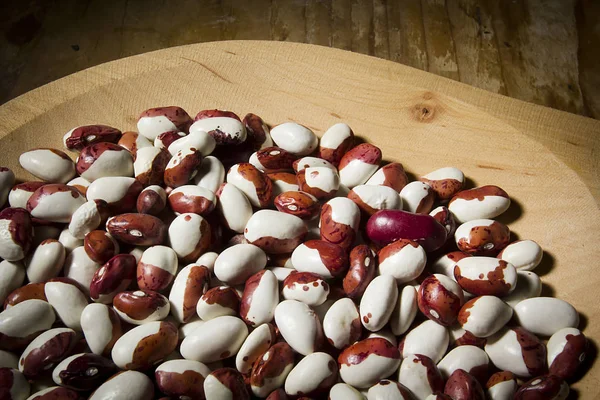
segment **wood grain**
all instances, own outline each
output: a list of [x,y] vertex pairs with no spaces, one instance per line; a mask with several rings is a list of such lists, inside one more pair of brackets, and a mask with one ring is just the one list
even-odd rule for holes
[[220,40],[245,39],[303,42],[340,48],[395,61],[469,84],[492,92],[583,115],[600,118],[600,74],[598,49],[600,45],[600,10],[597,0],[530,0],[508,1],[483,0],[256,0],[251,2],[239,0],[115,0],[108,3],[100,0],[7,0],[0,4],[0,21],[5,28],[5,35],[0,36],[0,103],[38,86],[88,67],[119,58],[167,47]]
[[[380,147],[386,160],[402,162],[410,173],[420,175],[447,165],[459,166],[477,185],[496,184],[508,191],[514,204],[502,218],[518,237],[536,240],[545,249],[544,264],[536,272],[542,273],[546,291],[572,303],[582,314],[584,331],[597,347],[600,342],[600,308],[597,301],[597,262],[600,257],[600,213],[599,138],[600,122],[508,98],[385,60],[319,46],[274,42],[232,41],[184,46],[131,57],[88,69],[32,91],[0,107],[0,164],[13,168],[20,179],[29,178],[17,164],[18,155],[29,148],[53,146],[60,148],[62,135],[75,125],[100,122],[126,129],[135,129],[136,116],[148,107],[177,103],[193,114],[204,108],[226,108],[238,113],[255,112],[271,124],[292,120],[300,121],[320,134],[331,125],[342,120],[350,124],[357,134]],[[583,400],[600,396],[600,365],[596,362],[584,377],[571,387]]]

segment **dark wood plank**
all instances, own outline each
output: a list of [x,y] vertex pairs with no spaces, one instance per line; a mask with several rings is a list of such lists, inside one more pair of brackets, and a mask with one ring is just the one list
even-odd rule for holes
[[306,16],[306,42],[308,43],[326,46],[331,46],[332,38],[332,0],[307,0],[305,18]]
[[425,35],[425,40],[428,58],[428,71],[443,76],[459,81],[459,74],[452,31],[447,12],[444,0],[422,0],[423,16],[423,20]]
[[428,70],[428,65],[427,50],[425,40],[425,31],[424,27],[421,0],[404,0],[402,1],[388,1],[387,6],[389,38],[390,59],[422,70]]
[[576,14],[578,29],[578,54],[579,76],[580,87],[582,92],[584,104],[588,115],[597,119],[600,118],[600,46],[600,2],[591,0],[582,0],[577,2]]

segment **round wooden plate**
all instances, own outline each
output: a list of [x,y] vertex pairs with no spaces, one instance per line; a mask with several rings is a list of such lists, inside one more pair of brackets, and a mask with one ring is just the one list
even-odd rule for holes
[[[415,176],[446,166],[455,166],[463,170],[472,185],[494,184],[504,188],[513,198],[513,206],[499,219],[508,223],[516,237],[534,239],[545,249],[544,261],[537,271],[542,277],[545,294],[559,297],[573,304],[581,312],[583,332],[596,343],[600,338],[600,302],[598,298],[600,247],[599,173],[600,126],[598,122],[495,95],[394,63],[348,52],[315,46],[273,42],[235,42],[199,44],[168,49],[120,60],[85,70],[30,92],[0,107],[0,165],[11,167],[20,179],[32,179],[18,166],[18,154],[33,147],[62,147],[62,135],[76,125],[101,123],[133,131],[140,111],[157,106],[180,105],[192,115],[203,108],[229,109],[241,115],[253,111],[271,124],[297,120],[321,135],[330,125],[342,121],[348,123],[359,136],[381,148],[385,160],[401,162]],[[582,398],[594,398],[600,394],[600,367],[595,363],[583,378],[571,386]]]

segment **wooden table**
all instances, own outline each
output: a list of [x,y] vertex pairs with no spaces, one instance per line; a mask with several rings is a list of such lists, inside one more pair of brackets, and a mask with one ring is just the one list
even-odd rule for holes
[[0,21],[6,32],[0,36],[0,103],[48,82],[97,64],[153,50],[199,42],[238,39],[292,41],[330,46],[391,60],[500,94],[566,111],[596,118],[600,118],[600,29],[600,2],[589,0],[266,0],[110,0],[4,0],[0,6]]
[[[410,173],[417,176],[448,165],[460,166],[473,185],[496,184],[508,191],[514,201],[511,207],[501,218],[518,237],[536,240],[545,250],[544,262],[536,271],[544,278],[544,294],[557,296],[572,303],[581,313],[584,331],[596,348],[600,340],[600,303],[597,298],[600,254],[600,179],[599,174],[600,122],[505,97],[395,63],[344,51],[317,46],[274,42],[231,41],[184,46],[136,56],[88,69],[32,91],[0,107],[0,164],[14,169],[20,179],[31,179],[17,164],[19,153],[34,147],[62,146],[61,136],[74,126],[92,123],[104,123],[124,129],[134,129],[138,114],[148,107],[178,104],[193,114],[205,108],[229,109],[241,115],[251,111],[260,114],[270,125],[290,120],[305,124],[319,134],[335,122],[346,121],[358,135],[380,147],[385,159],[402,162]],[[572,387],[581,398],[590,399],[600,395],[600,367],[596,361],[592,369]]]

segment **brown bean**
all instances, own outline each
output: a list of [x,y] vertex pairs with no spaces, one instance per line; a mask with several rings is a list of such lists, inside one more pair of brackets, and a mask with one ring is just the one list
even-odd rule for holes
[[108,232],[115,238],[127,244],[147,246],[157,245],[163,243],[167,233],[167,228],[161,220],[153,216],[145,214],[129,213],[115,216],[108,220],[106,226]]
[[450,375],[447,381],[443,392],[454,400],[485,400],[486,398],[480,383],[471,375],[461,369],[458,369]]
[[90,297],[95,301],[106,303],[112,302],[114,296],[119,292],[126,289],[135,277],[136,267],[136,261],[134,256],[130,254],[117,254],[109,260],[99,269],[95,272],[90,285]]
[[116,242],[107,232],[99,230],[88,232],[84,239],[84,248],[86,253],[91,260],[99,264],[103,264],[105,263],[118,253],[119,249]]
[[37,299],[47,301],[44,290],[45,282],[41,282],[37,283],[31,283],[16,289],[7,296],[4,302],[4,309],[8,308],[27,300]]
[[462,305],[462,292],[459,286],[449,278],[443,275],[432,275],[425,279],[419,287],[418,294],[418,305],[421,312],[430,319],[444,326],[450,326],[455,322]]
[[248,144],[253,151],[257,151],[258,150],[265,145],[269,146],[273,144],[269,134],[269,130],[267,126],[261,117],[252,113],[248,113],[243,119],[243,123],[245,126],[247,134],[247,138],[244,144]]
[[84,126],[80,126],[69,131],[63,138],[64,143],[66,148],[73,151],[80,151],[85,147],[92,144],[103,142],[117,143],[120,139],[122,135],[122,132],[116,128],[104,125],[86,125]]
[[272,146],[260,149],[251,156],[250,161],[253,165],[264,172],[268,173],[288,170],[292,170],[292,163],[296,160],[297,156],[279,147]]
[[349,269],[343,281],[343,288],[346,295],[351,298],[354,299],[360,298],[368,285],[374,277],[377,269],[377,259],[374,252],[366,245],[358,245],[351,250],[349,257]]

